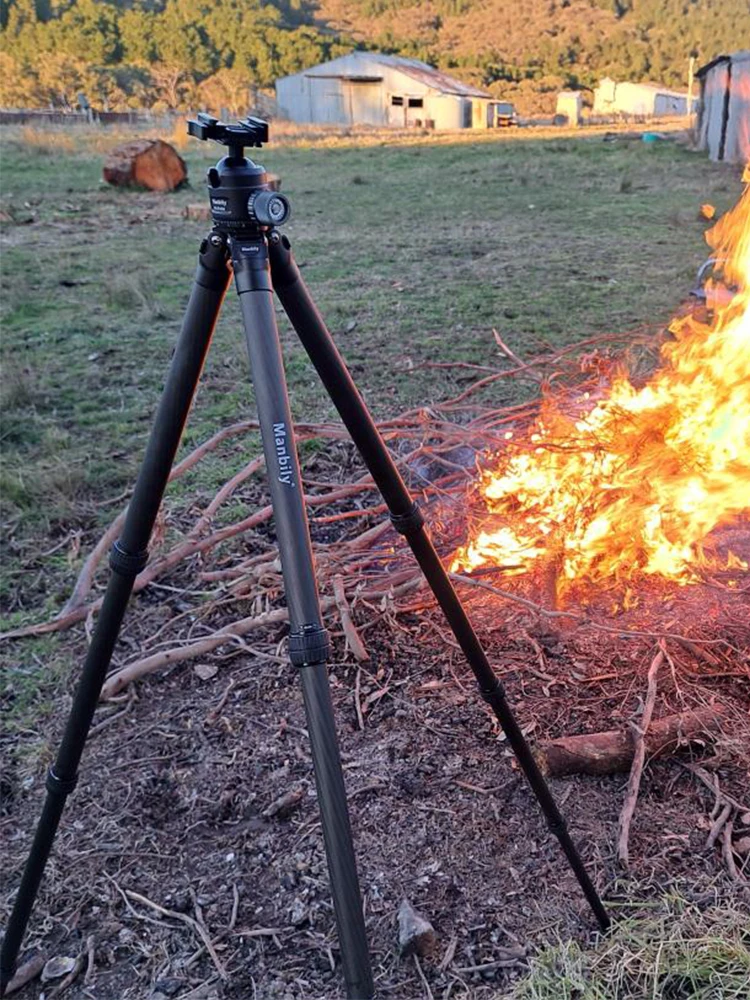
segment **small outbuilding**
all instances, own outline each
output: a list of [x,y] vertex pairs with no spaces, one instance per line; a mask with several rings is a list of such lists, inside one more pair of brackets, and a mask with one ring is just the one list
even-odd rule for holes
[[456,79],[418,60],[366,51],[355,51],[347,55],[276,80],[276,95],[279,114],[291,121],[302,123],[434,128],[439,129],[488,128],[493,124],[493,101],[490,94]]
[[697,127],[699,148],[708,151],[710,159],[735,163],[750,163],[750,51],[745,50],[729,55],[721,55],[698,70],[696,75],[700,83],[700,101]]
[[[656,84],[646,83],[617,82],[610,78],[604,78],[594,92],[593,115],[621,115],[625,117],[649,118],[686,115],[688,111],[688,92],[674,91]],[[691,101],[693,111],[697,102]]]
[[568,90],[559,92],[557,96],[555,119],[560,120],[566,119],[569,125],[576,126],[582,124],[583,94],[579,91],[574,91]]

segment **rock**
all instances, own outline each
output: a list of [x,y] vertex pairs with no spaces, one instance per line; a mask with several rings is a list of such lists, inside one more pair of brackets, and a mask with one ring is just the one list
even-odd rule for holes
[[[157,980],[154,984],[154,988],[166,997],[171,997],[175,995],[180,991],[184,984],[184,980],[174,979],[163,979]],[[154,996],[151,1000],[155,1000]]]
[[185,162],[171,145],[160,140],[149,140],[143,139],[127,143],[113,150],[106,159],[103,169],[103,176],[105,181],[115,186],[138,186],[161,192],[172,191],[187,181],[188,174]]
[[37,977],[43,969],[45,964],[44,957],[39,954],[33,956],[17,968],[16,972],[7,985],[6,990],[6,995],[16,992],[29,982]]
[[59,978],[68,974],[76,967],[76,958],[61,956],[57,956],[52,958],[45,964],[40,977],[43,982]]
[[405,896],[401,903],[398,914],[400,956],[406,956],[416,952],[421,957],[430,956],[436,948],[437,938],[433,925],[416,910]]
[[290,923],[295,926],[300,926],[308,920],[308,912],[302,900],[296,897],[293,902],[290,913]]
[[218,672],[218,666],[215,664],[196,664],[194,667],[194,672],[201,680],[205,681],[214,677]]

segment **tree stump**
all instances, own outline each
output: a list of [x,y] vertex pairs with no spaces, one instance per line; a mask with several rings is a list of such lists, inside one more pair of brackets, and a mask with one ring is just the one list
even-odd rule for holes
[[185,162],[171,145],[161,140],[142,139],[129,142],[113,150],[106,159],[103,170],[104,180],[115,186],[137,186],[162,192],[174,190],[187,180],[187,170]]

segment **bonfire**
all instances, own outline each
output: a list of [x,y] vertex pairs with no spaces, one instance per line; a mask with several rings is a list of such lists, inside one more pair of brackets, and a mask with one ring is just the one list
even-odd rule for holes
[[636,384],[620,364],[601,374],[601,385],[580,395],[569,389],[545,393],[539,417],[522,432],[506,431],[503,449],[484,459],[478,492],[482,505],[466,543],[460,546],[452,561],[454,571],[493,566],[523,574],[539,564],[554,564],[558,596],[597,587],[625,586],[625,602],[637,599],[631,586],[646,575],[684,585],[695,583],[713,571],[747,569],[749,564],[731,551],[722,551],[713,532],[719,527],[737,523],[750,508],[750,187],[738,205],[709,233],[722,278],[708,287],[709,315],[700,317],[692,311],[674,320],[661,350],[661,366],[641,385]]

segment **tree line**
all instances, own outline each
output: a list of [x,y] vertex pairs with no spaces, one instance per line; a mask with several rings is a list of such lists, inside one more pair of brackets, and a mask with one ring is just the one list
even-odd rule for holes
[[[271,88],[275,79],[361,47],[419,58],[498,94],[516,97],[534,111],[531,95],[551,95],[562,87],[592,87],[603,75],[632,80],[649,79],[679,88],[685,85],[688,56],[706,61],[750,38],[750,10],[746,0],[523,0],[426,0],[275,0],[0,0],[0,105],[7,107],[75,107],[82,92],[95,109],[125,110],[131,108],[176,109],[194,105],[237,112],[247,110],[250,88]],[[344,11],[346,31],[335,30]]]
[[353,47],[305,22],[300,3],[273,4],[255,0],[135,0],[128,2],[93,0],[0,0],[0,105],[7,107],[76,107],[81,93],[95,109],[122,110],[132,108],[175,109],[187,106],[224,107],[233,113],[247,110],[249,87],[268,87],[277,78],[339,55]]

